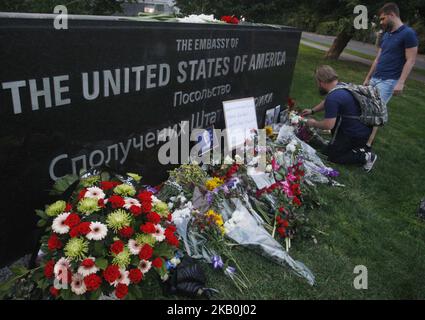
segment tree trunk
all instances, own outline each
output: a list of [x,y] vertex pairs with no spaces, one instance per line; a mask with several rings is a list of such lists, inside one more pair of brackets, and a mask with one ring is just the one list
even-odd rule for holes
[[326,53],[325,56],[326,59],[334,60],[338,60],[340,55],[348,43],[351,39],[353,35],[352,32],[344,30],[345,31],[340,32],[334,40],[332,45]]

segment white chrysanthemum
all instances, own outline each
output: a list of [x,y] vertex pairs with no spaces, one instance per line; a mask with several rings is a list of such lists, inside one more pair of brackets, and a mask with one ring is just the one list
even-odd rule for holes
[[96,241],[103,240],[106,236],[108,231],[107,226],[99,222],[91,222],[90,226],[91,232],[86,235],[87,239]]
[[155,225],[156,230],[155,233],[152,234],[155,239],[159,242],[162,242],[165,238],[165,230],[161,225],[157,224],[158,225]]
[[269,173],[272,172],[272,164],[271,166],[270,164],[266,166],[265,171]]
[[128,286],[130,284],[130,280],[128,276],[129,275],[129,271],[127,271],[124,269],[120,268],[119,271],[120,271],[120,275],[117,280],[116,280],[111,284],[115,287],[119,284],[124,284]]
[[52,226],[52,230],[56,233],[60,234],[64,234],[68,233],[70,229],[69,226],[65,225],[64,223],[67,218],[70,214],[71,213],[63,213],[59,215],[53,220]]
[[138,244],[136,240],[132,239],[130,239],[128,243],[128,247],[132,255],[137,255],[139,254],[142,247],[140,244]]
[[105,198],[105,194],[101,188],[97,187],[89,187],[86,192],[84,196],[84,197],[89,198],[97,199],[98,200],[103,199]]
[[70,260],[67,258],[62,257],[62,258],[57,261],[54,267],[54,273],[56,277],[57,278],[61,276],[62,274],[66,274],[68,269],[70,268]]
[[152,205],[156,205],[154,204],[161,202],[161,200],[160,200],[156,197],[153,195],[152,194],[151,199]]
[[[91,274],[93,274],[99,271],[99,269],[96,265],[92,265],[94,266],[88,268],[81,265],[78,269],[78,273],[84,276],[85,277]],[[94,262],[95,262],[95,258],[94,257],[90,257],[86,259],[90,259]]]
[[81,274],[77,273],[76,275],[75,273],[72,279],[71,286],[72,293],[73,292],[77,295],[81,295],[85,293],[86,293],[87,289],[84,282],[84,276]]
[[134,205],[134,206],[141,207],[141,206],[140,202],[136,199],[128,197],[127,197],[123,200],[125,201],[124,208],[128,210]]
[[147,273],[151,268],[152,264],[150,261],[146,260],[141,260],[139,264],[139,268],[143,274]]

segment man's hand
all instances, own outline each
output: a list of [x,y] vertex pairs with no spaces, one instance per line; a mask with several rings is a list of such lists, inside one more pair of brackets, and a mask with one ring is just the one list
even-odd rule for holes
[[314,119],[308,119],[306,123],[307,126],[310,127],[315,127],[315,124],[318,122]]
[[370,79],[366,78],[363,83],[363,86],[368,86],[369,85]]
[[400,95],[402,94],[404,87],[404,83],[402,83],[398,82],[394,88],[393,93],[395,96]]
[[304,117],[312,114],[312,109],[304,109],[301,114],[301,116],[302,116]]

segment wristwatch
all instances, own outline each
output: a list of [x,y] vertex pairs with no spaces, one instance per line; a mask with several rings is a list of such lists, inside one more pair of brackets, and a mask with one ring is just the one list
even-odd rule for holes
[[311,114],[314,114],[316,112],[312,109],[314,108],[309,109],[311,110]]

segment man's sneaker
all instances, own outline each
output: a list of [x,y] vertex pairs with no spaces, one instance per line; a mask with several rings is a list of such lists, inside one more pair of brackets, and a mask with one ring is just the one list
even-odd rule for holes
[[366,158],[366,162],[363,167],[367,173],[368,172],[371,171],[377,159],[377,155],[375,153],[371,152],[368,152],[365,154]]

